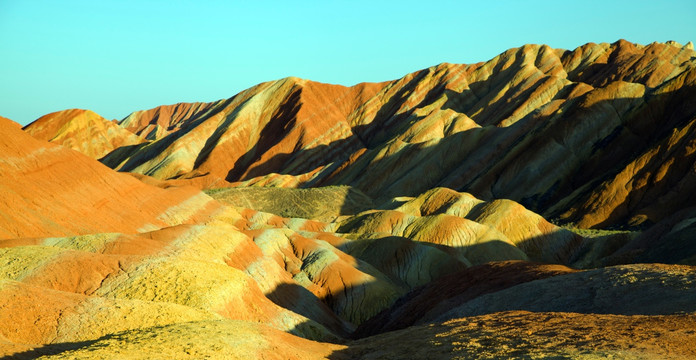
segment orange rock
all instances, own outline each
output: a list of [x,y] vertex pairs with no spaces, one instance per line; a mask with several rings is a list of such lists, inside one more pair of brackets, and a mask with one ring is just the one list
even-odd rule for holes
[[41,117],[23,129],[37,139],[53,142],[81,152],[86,155],[96,159],[101,158],[117,148],[140,144],[144,142],[144,140],[127,130],[89,110],[73,109],[52,113]]
[[[210,214],[219,205],[211,199],[193,188],[162,189],[147,185],[125,174],[119,174],[78,152],[37,140],[6,121],[1,121],[0,153],[2,157],[0,171],[3,175],[0,181],[3,195],[0,199],[0,239],[23,237],[61,236],[103,232],[134,232],[153,229],[199,219]],[[186,208],[178,207],[185,202]]]

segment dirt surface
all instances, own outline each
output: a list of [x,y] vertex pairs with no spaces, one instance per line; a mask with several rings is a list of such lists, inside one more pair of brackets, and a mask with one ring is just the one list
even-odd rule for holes
[[444,323],[416,326],[359,340],[349,344],[348,348],[334,352],[329,358],[334,360],[355,359],[547,359],[696,359],[696,315],[644,316],[629,316],[567,313],[536,313],[513,311],[453,320]]
[[306,340],[260,324],[241,321],[208,320],[204,321],[180,323],[121,332],[104,336],[98,339],[88,341],[64,343],[38,347],[16,354],[9,358],[24,359],[193,359],[265,359],[290,360],[325,359],[331,351],[344,348],[344,346],[317,342]]

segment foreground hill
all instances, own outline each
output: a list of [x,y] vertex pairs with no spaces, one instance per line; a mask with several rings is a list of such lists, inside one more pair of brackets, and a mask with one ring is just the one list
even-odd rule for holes
[[556,313],[513,311],[463,318],[441,323],[416,326],[363,339],[351,343],[348,348],[334,351],[329,359],[460,359],[625,359],[689,359],[696,356],[693,346],[696,340],[692,330],[696,327],[696,317],[691,315],[651,316],[635,316],[570,313]]

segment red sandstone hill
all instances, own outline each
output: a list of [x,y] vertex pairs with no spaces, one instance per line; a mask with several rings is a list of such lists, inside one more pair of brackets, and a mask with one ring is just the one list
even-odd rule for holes
[[86,155],[98,159],[118,148],[142,143],[144,140],[127,130],[89,110],[72,109],[49,114],[41,117],[23,129],[35,138],[56,143],[81,152]]
[[[218,207],[214,201],[194,188],[163,189],[147,185],[127,174],[120,174],[78,152],[56,145],[37,140],[9,121],[0,118],[0,174],[0,239],[73,235],[101,232],[133,232],[140,229],[155,229],[198,219]],[[184,201],[191,206],[186,209],[176,209]]]

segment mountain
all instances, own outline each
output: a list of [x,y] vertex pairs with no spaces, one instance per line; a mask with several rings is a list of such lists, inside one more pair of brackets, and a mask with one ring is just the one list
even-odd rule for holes
[[[256,342],[234,351],[268,354],[260,344],[278,342],[304,344],[295,349],[301,354],[308,345],[319,353],[340,347],[305,342],[286,333],[314,340],[339,342],[350,335],[356,326],[392,305],[399,297],[455,270],[491,260],[554,257],[560,247],[572,252],[582,248],[581,237],[556,227],[512,201],[498,205],[447,189],[436,189],[394,205],[393,209],[375,210],[372,198],[344,186],[318,189],[248,189],[230,188],[203,193],[192,187],[177,187],[149,177],[118,173],[76,151],[31,137],[14,123],[0,119],[0,144],[2,179],[0,258],[0,318],[7,326],[0,331],[3,355],[32,356],[74,351],[97,341],[154,331],[164,337],[211,328],[211,343],[198,345],[204,355],[228,336],[232,327]],[[298,198],[308,202],[303,206],[336,201],[337,209],[327,204],[321,212],[279,209],[325,219],[286,218],[252,209],[259,208],[280,212],[277,204],[296,203]],[[518,234],[505,224],[517,222],[537,238],[533,246],[518,241]],[[456,243],[437,240],[439,233],[460,234]],[[243,204],[254,208],[239,207],[239,195],[254,199]],[[406,220],[398,229],[390,219],[395,216]],[[276,357],[292,356],[274,352]]]
[[37,139],[53,142],[81,152],[86,155],[98,159],[118,148],[140,144],[145,140],[117,125],[115,122],[109,121],[89,110],[72,109],[53,113],[43,116],[23,129]]
[[402,196],[415,196],[437,185],[471,193],[484,200],[503,198],[514,200],[544,216],[584,227],[647,226],[694,203],[693,150],[695,109],[694,101],[696,74],[693,48],[672,43],[642,46],[621,40],[612,44],[587,44],[571,51],[536,44],[511,49],[486,62],[469,65],[440,64],[393,81],[344,87],[291,78],[260,84],[229,99],[211,103],[176,104],[133,113],[119,123],[120,127],[151,141],[143,146],[123,146],[101,160],[112,168],[206,188],[222,187],[231,184],[292,187],[349,185],[381,200]]
[[621,41],[611,44],[586,44],[572,51],[531,44],[507,51],[486,62],[466,65],[441,64],[392,81],[343,87],[290,77],[260,84],[229,98],[209,103],[183,103],[134,112],[120,121],[109,121],[91,111],[74,109],[49,114],[24,127],[0,117],[0,338],[0,358],[266,358],[270,359],[439,358],[691,358],[696,356],[696,281],[694,144],[696,55],[691,44],[655,43],[645,46]]
[[2,126],[13,126],[21,128],[21,125],[18,123],[10,119],[0,116],[0,123],[5,124]]
[[[0,152],[2,156],[0,163],[0,191],[3,195],[0,199],[0,239],[91,234],[99,232],[132,232],[156,229],[188,222],[200,221],[219,207],[212,199],[194,188],[187,187],[164,189],[148,185],[127,174],[118,173],[76,151],[35,139],[13,123],[0,118]],[[187,208],[177,208],[183,203],[187,204]]]

